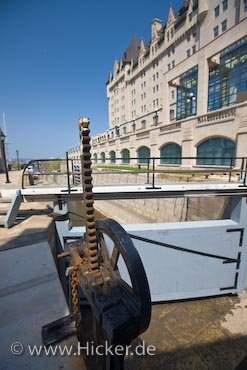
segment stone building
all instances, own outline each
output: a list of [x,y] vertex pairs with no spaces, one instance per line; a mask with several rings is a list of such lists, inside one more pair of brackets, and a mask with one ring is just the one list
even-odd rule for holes
[[[157,18],[153,19],[151,26],[151,40],[147,43],[134,37],[121,59],[114,62],[114,68],[107,81],[107,89],[109,120],[109,128],[106,132],[100,133],[92,138],[92,153],[95,163],[107,163],[105,158],[110,158],[110,162],[115,163],[116,158],[121,158],[120,163],[129,164],[129,157],[137,157],[137,163],[145,163],[147,157],[161,157],[160,165],[179,165],[183,167],[215,165],[229,165],[230,157],[247,157],[247,0],[191,0],[185,2],[181,9],[176,13],[171,6],[165,25]],[[195,157],[195,159],[179,159],[182,157]]]

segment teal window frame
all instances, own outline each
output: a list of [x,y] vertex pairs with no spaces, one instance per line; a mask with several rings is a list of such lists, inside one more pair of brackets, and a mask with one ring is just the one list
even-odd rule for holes
[[142,147],[138,148],[137,153],[138,160],[138,164],[148,164],[150,156],[150,149],[146,146],[140,146]]
[[197,158],[196,163],[197,165],[218,166],[227,166],[234,165],[234,161],[236,149],[236,145],[232,140],[220,137],[208,138],[210,139],[205,140],[197,146]]
[[125,164],[129,164],[130,162],[130,151],[126,148],[121,151],[122,163]]
[[240,95],[247,95],[247,38],[245,38],[234,44],[221,53],[220,62],[218,66],[209,68],[208,98],[208,111],[212,111],[220,108],[238,103],[241,98]]
[[100,153],[100,158],[102,163],[105,163],[105,153],[103,152]]
[[109,152],[110,162],[110,163],[114,164],[112,163],[116,163],[116,152],[112,150],[112,151]]
[[199,67],[195,66],[180,76],[180,83],[177,88],[176,111],[176,120],[183,119],[190,116],[196,115],[197,111],[197,97],[198,75],[198,68]]
[[175,143],[167,143],[169,144],[165,144],[160,150],[160,164],[173,164],[180,165],[181,163],[181,158],[182,150],[181,146]]

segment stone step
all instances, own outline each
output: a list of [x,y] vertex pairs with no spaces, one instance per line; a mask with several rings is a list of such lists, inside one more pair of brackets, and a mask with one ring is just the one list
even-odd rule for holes
[[0,216],[0,226],[4,226],[5,218],[5,216],[1,215]]
[[0,196],[0,204],[7,204],[5,203],[10,204],[12,202],[12,198],[3,197],[2,199]]

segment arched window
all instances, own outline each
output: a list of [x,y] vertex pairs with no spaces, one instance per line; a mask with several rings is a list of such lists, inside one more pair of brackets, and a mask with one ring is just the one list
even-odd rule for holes
[[94,159],[93,164],[97,164],[97,153],[94,153],[93,158]]
[[110,151],[109,155],[110,157],[110,163],[115,163],[116,161],[116,155],[115,151]]
[[105,163],[105,153],[103,152],[100,153],[101,162],[104,163]]
[[144,146],[140,147],[137,151],[138,159],[138,163],[143,164],[147,164],[148,162],[149,157],[150,159],[150,149],[148,147]]
[[163,146],[160,151],[160,158],[161,156],[160,163],[163,164],[181,164],[181,146],[175,143],[170,143]]
[[[223,138],[217,137],[215,138],[211,138],[201,143],[197,148],[197,165],[217,165],[230,166],[231,162],[231,158],[235,158],[235,143],[231,140]],[[232,164],[234,164],[234,160],[232,160]]]
[[128,149],[124,149],[121,151],[122,163],[125,164],[129,164],[130,162],[130,158],[129,160],[130,156],[130,153]]

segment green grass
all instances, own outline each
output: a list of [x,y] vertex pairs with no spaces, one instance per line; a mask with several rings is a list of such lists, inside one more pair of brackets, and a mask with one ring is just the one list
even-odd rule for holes
[[[100,168],[106,170],[114,170],[131,171],[140,172],[145,171],[147,170],[147,166],[143,165],[142,164],[140,169],[137,167],[129,166],[121,165],[123,166],[111,165],[103,165],[101,166],[96,166],[96,168]],[[143,167],[145,168],[142,168]]]
[[[188,178],[189,177],[204,177],[207,175],[211,175],[210,170],[205,171],[189,170],[173,169],[168,167],[165,169],[163,168],[155,169],[154,173],[158,173],[164,176],[184,176]],[[102,169],[106,171],[123,171],[143,172],[147,172],[148,168],[146,164],[140,164],[140,168],[138,168],[138,165],[134,166],[124,165],[117,165],[111,164],[113,165],[102,165],[94,166],[94,169]],[[150,163],[150,167],[149,169],[151,175],[153,171],[152,169],[152,165]],[[224,172],[220,171],[219,172],[215,174],[221,174]]]
[[[167,175],[171,175],[178,176],[176,175],[183,176],[190,176],[194,175],[200,177],[210,173],[201,171],[199,172],[191,170],[173,170],[168,168],[166,169],[157,169],[153,172]],[[138,167],[123,165],[122,166],[116,165],[99,165],[94,168],[103,169],[106,171],[114,170],[140,172],[147,172],[147,166],[143,164],[142,163],[140,170]],[[152,168],[150,165],[150,173],[153,173]]]

